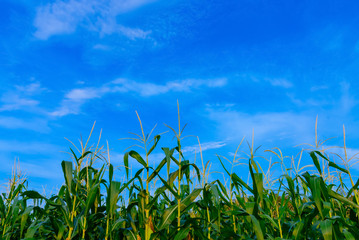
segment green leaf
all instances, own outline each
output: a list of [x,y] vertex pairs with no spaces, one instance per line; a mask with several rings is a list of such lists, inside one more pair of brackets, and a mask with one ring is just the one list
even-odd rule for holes
[[359,209],[359,205],[358,205],[346,198],[337,193],[330,189],[329,188],[328,193],[331,197],[335,198],[341,202],[349,205],[355,208]]
[[339,166],[333,162],[331,161],[329,161],[329,166],[332,167],[333,167],[347,174],[349,174],[348,170],[345,169]]
[[253,174],[254,176],[254,180],[256,184],[256,186],[260,200],[261,199],[262,201],[263,197],[263,174],[261,173],[255,173]]
[[127,151],[124,155],[124,164],[126,172],[126,177],[128,180],[129,172],[129,164],[128,157],[129,153]]
[[221,190],[225,195],[227,198],[226,200],[230,198],[228,194],[226,189],[222,183],[223,182],[221,182],[218,180],[216,180],[217,184],[220,186]]
[[110,185],[110,187],[108,195],[108,199],[107,206],[109,210],[108,214],[109,213],[112,214],[115,212],[118,199],[120,192],[121,187],[121,183],[116,181],[112,181]]
[[160,135],[156,135],[154,138],[154,143],[152,147],[150,149],[147,154],[147,156],[151,154],[151,153],[155,148],[157,145],[159,141],[161,136]]
[[322,191],[321,184],[321,179],[320,177],[312,176],[311,179],[310,183],[311,183],[312,196],[316,206],[318,206],[317,207],[322,218],[322,220],[325,216],[323,214],[322,202],[321,195]]
[[188,227],[180,229],[175,236],[174,240],[182,240],[186,238],[187,237],[190,230],[190,227]]
[[220,157],[217,155],[217,157],[219,160],[223,168],[226,172],[228,175],[228,176],[232,176],[231,175],[227,169],[225,167]]
[[297,240],[303,238],[304,238],[302,230],[304,226],[304,224],[301,220],[300,222],[297,222],[295,227],[293,231],[293,235],[295,240]]
[[329,161],[329,159],[323,155],[320,151],[313,151],[324,159],[328,161]]
[[110,184],[112,182],[113,174],[113,166],[111,163],[109,166],[109,178]]
[[163,214],[161,223],[158,229],[159,229],[159,231],[168,227],[176,217],[177,215],[178,207],[179,207],[181,212],[189,206],[198,196],[202,190],[203,189],[194,189],[188,196],[181,201],[181,203],[180,207],[178,202],[178,204],[166,209]]
[[246,212],[251,215],[253,214],[254,208],[256,203],[254,202],[246,202],[245,204]]
[[30,190],[28,191],[26,191],[21,194],[23,197],[27,197],[33,199],[45,199],[45,197],[44,197],[36,191]]
[[112,231],[114,231],[121,227],[121,225],[123,225],[126,221],[126,219],[120,218],[119,219],[118,218],[112,226]]
[[162,168],[166,163],[167,162],[165,157],[160,163],[152,174],[151,174],[147,180],[149,182],[159,173]]
[[[174,192],[173,185],[172,183],[171,185],[171,179],[169,179],[169,182],[166,182],[159,174],[158,176],[161,181],[165,186],[165,188],[166,188],[173,194],[176,199],[179,198],[178,194],[177,194],[175,190]],[[173,178],[172,182],[173,184],[174,179]],[[177,173],[178,176],[178,170],[176,171]]]
[[248,190],[253,194],[254,193],[253,189],[248,186],[248,184],[246,184],[241,178],[240,179],[236,173],[232,173],[232,175],[231,175],[233,183],[242,185],[244,187]]
[[195,169],[197,176],[198,182],[200,182],[201,178],[201,174],[199,169],[196,165],[191,163],[191,164],[188,165],[191,166]]
[[62,164],[61,162],[63,172],[65,179],[66,184],[69,191],[70,192],[72,192],[72,181],[73,177],[72,172],[73,170],[73,166],[72,162],[68,161],[62,161]]
[[[99,198],[101,197],[97,195],[101,194],[100,193],[100,184],[98,183],[96,184],[94,184],[90,189],[87,196],[85,205],[86,205],[85,211],[86,215],[88,213],[90,208],[93,207],[93,204],[96,199],[96,197],[100,197]],[[111,185],[113,183],[112,181]]]
[[26,223],[29,216],[29,215],[33,209],[33,207],[27,207],[23,213],[22,212],[21,219],[20,235],[22,237],[25,226]]
[[346,240],[355,240],[355,238],[347,229],[343,229],[343,233],[345,237]]
[[142,169],[138,170],[133,178],[129,180],[129,181],[125,183],[119,191],[119,194],[132,183],[135,179],[139,177],[139,176],[142,172],[144,169],[143,167]]
[[329,162],[329,166],[332,167],[333,167],[345,173],[349,174],[348,170],[345,169],[339,166],[333,162],[331,161],[326,157],[319,151],[314,151],[314,153],[318,154],[320,156],[324,159]]
[[320,225],[320,229],[321,228],[324,239],[325,240],[332,240],[333,238],[333,221],[329,219],[325,219],[327,220],[321,221]]
[[133,150],[129,152],[129,155],[133,158],[137,160],[140,164],[146,168],[148,167],[146,163],[140,155],[141,154],[138,154],[135,150],[134,152]]
[[350,198],[349,197],[352,193],[353,191],[358,189],[359,183],[359,179],[358,179],[355,185],[349,190],[346,198]]
[[313,151],[309,153],[311,154],[310,155],[313,161],[313,162],[320,174],[321,176],[322,174],[322,170],[321,170],[319,162],[317,157],[314,151]]
[[87,155],[93,153],[91,151],[87,151],[83,153],[79,159],[78,157],[78,161],[79,161],[87,156]]
[[167,175],[171,174],[170,173],[170,168],[171,158],[175,149],[174,148],[170,150],[168,149],[170,148],[162,148],[163,152],[164,150],[166,160],[167,162]]
[[264,237],[263,232],[260,225],[259,221],[257,219],[254,215],[250,215],[251,220],[252,220],[254,231],[258,240],[264,240]]
[[25,238],[27,239],[29,239],[27,238],[32,239],[37,231],[44,222],[40,222],[34,221],[29,227],[27,230],[26,235],[25,233]]

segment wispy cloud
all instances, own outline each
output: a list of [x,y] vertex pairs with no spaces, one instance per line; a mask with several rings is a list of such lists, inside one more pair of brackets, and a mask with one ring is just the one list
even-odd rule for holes
[[252,114],[238,111],[234,109],[223,109],[214,107],[207,107],[208,114],[209,118],[217,124],[218,128],[218,133],[219,131],[223,138],[239,140],[245,136],[249,140],[252,136],[252,131],[254,131],[254,137],[258,142],[287,141],[293,144],[299,144],[313,140],[314,132],[315,116],[308,116],[307,114],[287,112],[285,112],[252,113]]
[[326,27],[319,29],[311,34],[310,39],[311,37],[312,42],[325,51],[336,51],[342,49],[344,45],[345,41],[344,41],[346,34],[347,36],[348,29],[331,24],[328,24]]
[[260,74],[254,73],[256,74],[250,73],[243,73],[245,74],[241,74],[237,75],[242,79],[246,79],[244,80],[251,81],[261,83],[268,83],[274,87],[288,88],[292,88],[294,86],[292,82],[286,78],[284,77],[272,77],[264,76]]
[[[51,180],[59,180],[63,178],[63,174],[59,171],[59,167],[62,163],[58,159],[40,158],[37,155],[36,161],[31,161],[29,162],[27,158],[19,155],[13,156],[8,155],[4,154],[6,155],[1,155],[0,163],[2,167],[0,171],[2,176],[4,177],[11,173],[11,172],[14,167],[14,163],[16,162],[16,167],[19,169],[22,176],[28,178],[46,178],[45,184],[43,181],[38,187],[51,183]],[[34,184],[31,185],[34,187]],[[35,182],[35,186],[37,185]]]
[[293,84],[289,81],[287,79],[281,78],[266,78],[266,82],[267,81],[273,86],[278,87],[289,88],[293,87]]
[[66,34],[74,32],[76,29],[78,24],[85,18],[87,14],[91,13],[97,2],[91,1],[81,1],[71,0],[67,2],[61,1],[57,1],[38,8],[37,13],[34,24],[37,29],[34,35],[38,38],[45,40],[53,35],[60,34]]
[[132,28],[126,27],[120,24],[116,23],[116,21],[106,19],[108,20],[102,20],[100,25],[102,26],[98,29],[100,29],[99,31],[102,36],[106,35],[110,35],[116,33],[122,34],[132,40],[139,39],[144,39],[148,38],[151,33],[151,31],[145,31],[141,29],[137,28]]
[[24,142],[13,140],[0,140],[0,152],[4,153],[6,152],[10,152],[18,154],[39,154],[46,155],[50,154],[53,155],[53,154],[57,154],[62,150],[59,146],[52,144],[44,142]]
[[[39,82],[32,82],[24,85],[17,85],[13,88],[4,93],[0,98],[0,112],[24,111],[33,114],[46,115],[46,111],[40,107],[40,101],[36,99],[42,93],[48,89],[42,87]],[[45,116],[41,117],[31,117],[26,119],[17,117],[9,116],[0,116],[0,127],[8,129],[22,129],[35,131],[43,133],[46,133],[50,131],[50,129],[48,125],[48,121]]]
[[221,141],[214,141],[212,142],[207,142],[201,143],[201,146],[197,145],[188,146],[183,148],[182,152],[185,153],[199,153],[201,149],[202,152],[213,149],[218,149],[223,147],[227,145],[225,142]]
[[92,47],[94,48],[92,49],[99,50],[107,51],[111,49],[111,47],[107,45],[101,44],[96,44]]
[[81,101],[89,99],[97,98],[101,97],[101,89],[87,88],[83,88],[85,89],[75,89],[71,91],[65,96],[67,100],[68,99],[74,101]]
[[303,107],[323,107],[332,104],[328,99],[315,97],[316,98],[308,97],[304,99],[297,97],[292,93],[287,93],[287,95],[292,103],[293,103],[298,106]]
[[3,103],[4,104],[0,107],[0,111],[9,111],[21,109],[31,107],[37,106],[39,103],[39,101],[22,97],[18,95],[10,93],[7,93],[2,96],[1,100]]
[[19,161],[19,166],[22,173],[27,177],[37,177],[51,179],[61,178],[61,171],[58,171],[64,153],[60,153],[63,149],[59,146],[51,143],[39,141],[20,141],[16,140],[0,139],[0,163],[2,166],[2,171],[6,173],[11,172],[15,159]]
[[66,94],[59,108],[50,115],[59,117],[71,114],[77,114],[80,112],[81,106],[89,100],[99,98],[111,93],[113,94],[120,93],[130,93],[128,92],[136,93],[143,97],[149,97],[167,93],[170,92],[188,92],[194,89],[201,87],[213,88],[226,86],[227,82],[227,78],[207,79],[189,79],[178,81],[170,81],[163,84],[159,84],[147,82],[137,82],[122,78],[107,83],[99,87],[95,88],[96,87],[79,88],[71,90]]
[[38,7],[36,16],[34,22],[36,29],[34,36],[39,39],[45,40],[54,35],[69,34],[75,32],[78,27],[83,27],[90,31],[96,31],[103,35],[108,34],[118,33],[128,37],[131,39],[140,38],[145,38],[150,32],[135,28],[129,28],[117,23],[116,18],[117,15],[127,12],[153,1],[154,0],[124,0],[116,1],[86,0],[71,0],[67,1],[57,0],[57,1]]
[[310,94],[310,97],[304,94],[296,95],[293,93],[288,93],[287,95],[292,102],[298,106],[305,107],[310,107],[314,106],[323,108],[324,107],[334,115],[340,115],[345,116],[349,114],[354,107],[358,105],[359,101],[351,91],[350,83],[344,81],[339,83],[335,86],[338,91],[333,91],[329,92],[325,90],[330,88],[325,85],[314,86],[310,88],[310,92],[316,92],[316,94]]
[[50,132],[50,128],[48,125],[48,121],[45,119],[36,118],[32,119],[23,119],[12,117],[0,117],[0,127],[10,129],[22,129],[35,131],[43,133],[47,133]]
[[310,89],[310,91],[315,92],[316,91],[325,90],[329,88],[329,86],[327,85],[315,85],[314,87],[313,85]]
[[15,86],[15,88],[6,92],[1,96],[0,101],[2,105],[0,105],[0,112],[3,111],[24,110],[28,110],[32,109],[37,106],[40,102],[32,98],[36,95],[37,95],[46,90],[45,88],[41,87],[40,83],[38,82],[34,82],[27,85],[21,86]]
[[212,88],[225,86],[227,83],[227,78],[219,78],[215,79],[189,79],[177,81],[170,81],[164,84],[148,83],[144,83],[140,82],[130,81],[126,79],[118,79],[110,83],[114,85],[112,88],[114,92],[135,92],[139,94],[144,97],[148,97],[167,93],[172,91],[175,92],[187,92],[193,89],[201,87],[207,87]]
[[[57,179],[59,180],[63,178],[63,174],[59,171],[59,167],[61,163],[57,161],[54,161],[54,159],[42,159],[41,162],[35,163],[24,162],[20,160],[20,168],[22,172],[25,176],[49,179]],[[45,185],[46,187],[46,182]]]
[[97,98],[101,98],[104,94],[106,94],[108,90],[105,90],[107,89],[100,87],[102,88],[95,89],[97,88],[84,88],[74,89],[67,93],[61,104],[60,108],[50,114],[50,115],[55,116],[60,116],[58,117],[64,116],[70,114],[77,114],[80,110],[81,106],[87,101],[91,99]]
[[350,84],[347,82],[341,82],[340,87],[341,85],[341,97],[339,103],[339,107],[340,111],[344,114],[348,114],[358,103],[359,102],[350,92]]

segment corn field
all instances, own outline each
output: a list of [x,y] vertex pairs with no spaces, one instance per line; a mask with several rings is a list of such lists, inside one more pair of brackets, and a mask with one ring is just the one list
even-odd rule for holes
[[[176,129],[169,127],[176,140],[175,146],[158,148],[162,134],[154,135],[153,130],[147,135],[138,116],[142,132],[131,138],[136,144],[128,149],[123,158],[123,181],[115,180],[114,176],[118,168],[111,163],[108,148],[81,142],[80,147],[72,146],[70,150],[73,161],[62,161],[61,165],[64,177],[64,183],[56,193],[50,196],[28,189],[27,180],[15,169],[9,182],[7,191],[0,196],[0,238],[5,240],[16,239],[59,239],[100,239],[110,240],[121,239],[143,240],[158,239],[290,239],[359,239],[359,181],[351,174],[350,169],[354,163],[355,157],[348,159],[344,142],[344,156],[337,154],[328,154],[322,142],[316,140],[310,150],[303,149],[296,157],[285,157],[278,148],[266,150],[269,168],[263,169],[261,163],[264,158],[257,156],[253,144],[249,144],[249,153],[245,154],[239,151],[242,141],[232,157],[217,156],[217,160],[223,168],[224,179],[210,181],[210,162],[204,160],[200,150],[198,163],[188,160],[183,151],[183,129],[179,123]],[[242,164],[248,169],[249,179],[242,179],[236,172],[236,166]],[[154,168],[149,157],[154,150],[163,154]],[[310,158],[314,164],[310,166],[301,166],[300,163],[303,156]],[[138,162],[142,168],[133,173],[130,167],[132,161]],[[279,174],[273,174],[273,168],[282,170]],[[141,154],[133,149],[141,147]]]

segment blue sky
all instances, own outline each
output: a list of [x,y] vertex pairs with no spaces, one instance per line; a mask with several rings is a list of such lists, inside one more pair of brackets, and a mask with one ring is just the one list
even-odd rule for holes
[[[213,169],[220,169],[215,154],[231,156],[243,137],[250,142],[253,128],[256,147],[262,144],[261,151],[277,146],[290,155],[301,150],[292,146],[302,143],[314,143],[314,131],[315,119],[318,114],[319,138],[339,137],[325,144],[329,146],[342,145],[342,124],[346,127],[348,147],[353,154],[358,147],[359,138],[356,134],[359,130],[358,99],[357,95],[359,70],[359,4],[355,1],[221,1],[217,0],[197,1],[127,0],[57,0],[53,1],[25,0],[3,0],[0,12],[0,155],[2,183],[9,176],[15,158],[19,158],[22,171],[30,178],[30,186],[37,188],[44,184],[50,189],[62,183],[60,163],[70,157],[65,153],[70,145],[65,137],[75,142],[82,136],[86,138],[95,120],[94,143],[102,128],[102,144],[108,139],[114,163],[120,165],[123,152],[133,142],[117,140],[131,136],[129,132],[140,132],[135,110],[139,112],[147,133],[157,123],[156,133],[166,131],[164,124],[177,126],[177,98],[180,104],[182,123],[188,123],[185,134],[199,136],[203,146],[206,160],[212,160]],[[194,137],[184,140],[189,159],[193,158],[197,141]],[[163,136],[160,146],[174,146],[173,136],[169,133]],[[238,170],[240,174],[248,174],[247,170]]]

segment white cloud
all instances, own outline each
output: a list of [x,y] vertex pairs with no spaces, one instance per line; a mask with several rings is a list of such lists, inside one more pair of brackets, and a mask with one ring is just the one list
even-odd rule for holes
[[350,84],[344,81],[339,83],[336,87],[338,91],[336,91],[330,94],[329,95],[327,91],[323,92],[319,90],[324,90],[330,88],[325,85],[314,86],[310,88],[310,92],[316,92],[316,94],[310,94],[310,97],[305,96],[304,98],[302,93],[298,97],[293,93],[287,93],[287,95],[292,102],[298,106],[313,107],[311,106],[323,108],[326,107],[327,109],[327,115],[329,111],[333,116],[336,115],[347,116],[351,112],[354,107],[358,105],[359,101],[351,92]]
[[156,1],[154,0],[110,0],[109,7],[110,5],[109,11],[110,13],[115,14],[127,12],[146,4],[152,2]]
[[146,38],[150,32],[135,28],[129,28],[117,23],[116,18],[117,15],[127,12],[146,4],[155,1],[153,0],[112,0],[108,1],[94,0],[70,0],[68,1],[58,0],[39,7],[34,22],[36,29],[34,36],[39,39],[45,40],[54,35],[69,34],[75,32],[78,27],[84,27],[86,30],[99,32],[101,35],[117,33],[121,34],[131,39],[142,38]]
[[342,82],[340,83],[341,89],[341,97],[339,103],[339,108],[341,113],[345,114],[349,113],[358,103],[358,101],[350,92],[350,84],[346,82]]
[[19,91],[27,95],[31,95],[38,94],[46,90],[46,88],[42,87],[40,83],[38,82],[33,82],[27,85],[16,85],[15,88]]
[[38,8],[37,13],[34,24],[37,29],[34,35],[38,38],[45,40],[52,35],[61,34],[71,33],[75,31],[78,24],[85,18],[87,14],[93,13],[93,8],[97,5],[96,1],[80,0],[71,0],[66,2],[64,1],[57,1]]
[[[22,177],[29,178],[34,177],[45,178],[47,181],[41,184],[45,185],[49,183],[49,180],[62,179],[63,175],[61,171],[61,160],[57,159],[37,158],[36,162],[27,162],[26,157],[20,156],[10,156],[14,154],[8,154],[6,155],[1,155],[0,164],[2,165],[1,172],[3,177],[10,175],[14,166],[14,162],[16,159],[16,166],[20,171]],[[0,180],[5,180],[4,178]],[[34,183],[32,183],[32,188]]]
[[0,101],[2,104],[0,107],[0,112],[3,111],[23,110],[27,110],[31,109],[35,107],[39,104],[39,101],[33,99],[34,96],[37,95],[46,90],[46,89],[41,87],[40,83],[36,82],[34,82],[27,85],[19,86],[20,85],[15,86],[15,89],[10,91],[6,92],[1,96]]
[[127,37],[133,40],[138,38],[139,39],[146,39],[151,32],[152,31],[143,31],[142,29],[134,28],[130,28],[120,25],[122,26],[118,26],[118,31],[120,32]]
[[218,78],[216,79],[210,79],[206,80],[200,79],[189,79],[178,81],[170,81],[164,84],[146,83],[137,82],[133,81],[130,81],[126,79],[118,79],[112,82],[115,86],[113,91],[126,92],[134,92],[138,93],[142,96],[147,97],[167,93],[171,91],[178,92],[187,92],[194,88],[205,87],[213,88],[216,87],[221,87],[227,84],[227,78]]
[[291,101],[292,102],[298,106],[304,107],[303,106],[307,107],[311,106],[310,107],[314,106],[315,107],[323,107],[331,104],[331,102],[326,99],[310,98],[306,98],[303,100],[299,98],[298,98],[292,93],[288,93],[287,95]]
[[[51,179],[61,179],[63,178],[63,174],[60,169],[61,163],[53,159],[43,159],[42,161],[41,159],[41,164],[39,163],[20,162],[20,168],[22,172],[25,176],[32,177],[44,178],[48,180]],[[46,187],[46,181],[44,184]]]
[[64,99],[61,104],[60,108],[57,109],[57,110],[50,113],[51,116],[60,117],[71,114],[78,114],[82,105],[86,102],[84,101],[72,101],[68,99]]
[[341,50],[344,45],[345,45],[343,40],[345,39],[346,31],[346,30],[340,27],[336,26],[332,24],[328,24],[327,26],[314,32],[313,33],[310,37],[310,41],[315,44],[316,44],[318,48],[323,50],[326,51],[336,51]]
[[67,93],[60,106],[57,110],[51,113],[51,115],[59,117],[71,114],[77,114],[80,112],[81,106],[91,99],[100,98],[110,93],[114,94],[131,92],[136,93],[143,97],[149,97],[167,93],[172,91],[175,92],[188,92],[195,88],[204,87],[213,88],[225,86],[227,82],[227,78],[210,79],[206,80],[202,79],[188,79],[180,81],[170,81],[164,84],[159,84],[146,82],[144,83],[121,78],[105,84],[97,88],[93,87],[81,88],[74,89]]
[[107,51],[111,49],[111,47],[107,45],[101,44],[96,44],[92,47],[94,48],[92,49],[101,50]]
[[294,145],[314,140],[314,132],[315,116],[309,116],[306,114],[287,112],[280,112],[258,113],[249,114],[244,112],[237,111],[233,109],[224,109],[209,107],[207,109],[210,119],[216,123],[218,127],[218,132],[226,139],[231,139],[240,140],[245,136],[248,141],[252,136],[252,131],[254,131],[254,139],[259,142],[268,142],[284,140]]
[[116,33],[123,35],[127,37],[132,40],[139,39],[144,39],[148,38],[151,33],[151,31],[145,31],[141,29],[137,28],[131,28],[118,24],[113,20],[102,20],[101,22],[100,33],[102,36],[106,35],[110,35]]
[[285,79],[281,78],[274,78],[270,79],[265,79],[273,86],[278,87],[289,88],[293,87],[293,84],[289,81]]
[[310,89],[310,91],[314,92],[315,91],[325,90],[329,88],[329,86],[325,85],[315,85],[317,86],[312,86]]
[[221,148],[227,145],[226,144],[226,143],[222,141],[216,141],[212,142],[209,142],[201,143],[201,148],[200,147],[198,144],[196,145],[184,147],[182,151],[184,153],[199,153],[201,149],[203,151],[202,152],[212,149],[216,149]]
[[91,88],[85,88],[83,89],[74,89],[69,92],[65,97],[68,99],[76,101],[80,101],[90,99],[96,98],[100,97],[100,93],[98,90]]
[[47,120],[43,119],[20,119],[12,117],[0,117],[0,127],[1,127],[9,129],[22,129],[31,130],[39,132],[46,133],[50,131]]
[[70,114],[78,114],[82,105],[87,101],[92,99],[99,98],[100,98],[109,91],[105,88],[78,88],[70,91],[65,95],[65,97],[62,102],[60,108],[50,114],[50,115],[58,117],[64,116]]
[[18,154],[41,154],[46,155],[51,154],[55,154],[59,153],[62,149],[59,147],[55,145],[44,142],[22,142],[14,140],[0,140],[0,150],[2,153],[6,152],[10,152]]
[[260,74],[244,73],[245,74],[241,74],[237,75],[242,79],[246,79],[244,80],[251,81],[257,83],[261,83],[265,82],[268,83],[274,87],[291,88],[293,87],[293,83],[287,79],[283,77],[270,77],[264,76]]
[[25,108],[37,106],[39,103],[40,102],[32,99],[22,98],[21,96],[14,94],[10,93],[7,93],[2,96],[1,100],[3,104],[0,108],[0,111],[11,111]]

